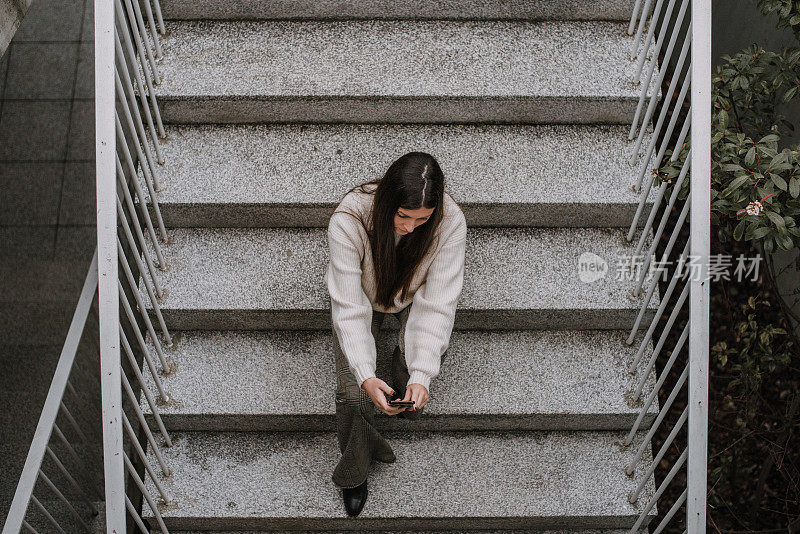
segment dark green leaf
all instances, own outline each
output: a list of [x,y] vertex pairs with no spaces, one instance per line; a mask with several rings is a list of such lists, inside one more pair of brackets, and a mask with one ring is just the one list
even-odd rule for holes
[[775,224],[779,231],[785,231],[786,227],[783,218],[778,213],[771,211],[765,211],[764,214]]
[[744,169],[741,165],[737,164],[730,164],[726,163],[726,164],[719,165],[722,171],[731,172],[739,171]]
[[735,227],[733,233],[733,237],[736,241],[740,241],[744,232],[745,228],[747,222],[746,219],[742,219]]
[[721,109],[718,115],[719,127],[722,131],[723,130],[727,129],[728,125],[729,117],[727,112],[725,109]]
[[769,236],[765,238],[763,246],[766,253],[770,254],[773,252],[774,248],[774,242],[772,238],[772,236]]
[[722,192],[720,196],[725,197],[729,195],[736,190],[743,184],[748,181],[749,177],[746,175],[741,175],[733,180],[726,189]]
[[787,161],[789,156],[789,152],[785,150],[775,156],[772,160],[769,167],[771,169]]
[[755,240],[760,239],[764,237],[771,232],[771,228],[764,226],[760,226],[751,231],[749,229],[745,236],[745,240]]
[[775,185],[780,189],[787,192],[788,186],[785,180],[780,175],[776,174],[771,174],[772,180]]
[[789,250],[793,249],[794,245],[793,241],[788,234],[783,234],[785,235],[777,234],[776,239],[777,243],[782,250]]
[[756,152],[755,147],[751,147],[747,152],[744,161],[747,166],[750,166],[754,165]]

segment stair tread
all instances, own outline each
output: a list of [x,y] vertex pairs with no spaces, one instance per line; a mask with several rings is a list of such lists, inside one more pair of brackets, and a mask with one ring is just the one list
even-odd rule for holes
[[[587,432],[385,433],[398,459],[394,464],[374,463],[370,473],[370,496],[358,519],[346,517],[339,492],[330,477],[340,454],[335,433],[173,432],[174,445],[161,451],[173,474],[159,479],[175,504],[161,509],[168,527],[176,529],[285,529],[331,530],[357,524],[361,528],[427,529],[447,524],[447,528],[622,528],[633,525],[642,505],[655,493],[651,477],[636,507],[626,500],[642,473],[641,468],[629,479],[621,468],[632,458],[643,435],[636,435],[633,446],[621,451],[618,444],[625,432]],[[151,494],[157,493],[151,480],[146,481]],[[649,445],[643,461],[651,459]]]
[[[157,194],[161,209],[169,226],[258,226],[265,218],[242,212],[242,206],[261,206],[273,216],[269,220],[292,220],[290,215],[278,213],[288,205],[308,208],[293,226],[325,226],[342,193],[362,180],[379,178],[397,156],[416,149],[435,155],[445,173],[449,190],[465,211],[468,222],[498,221],[523,226],[533,210],[538,210],[536,221],[547,226],[629,226],[641,195],[632,191],[640,166],[630,166],[631,143],[627,141],[627,127],[615,125],[477,125],[264,124],[258,125],[187,125],[167,127],[170,141],[162,146],[166,164],[155,168],[163,191]],[[310,221],[307,213],[322,205],[328,209],[315,211]],[[647,205],[651,206],[656,194],[651,190]]]
[[[512,530],[448,530],[448,534],[630,534],[630,529],[588,529],[566,530],[527,530],[516,529]],[[387,530],[373,531],[360,529],[359,532],[366,534],[430,534],[439,533],[442,531],[398,530]],[[247,531],[247,534],[307,534],[312,531]],[[208,531],[181,531],[171,530],[170,534],[203,534]],[[351,534],[352,531],[333,531],[327,530],[325,534]],[[235,531],[215,531],[215,534],[233,534]],[[636,532],[636,534],[648,534],[648,530],[644,529]],[[152,530],[150,534],[162,534],[160,530]]]
[[161,6],[164,17],[168,19],[226,19],[325,18],[434,18],[475,19],[588,20],[629,20],[633,4],[632,0],[597,0],[590,2],[572,2],[566,3],[561,0],[538,0],[534,2],[478,1],[453,0],[433,2],[422,0],[347,1],[343,2],[338,0],[307,2],[284,0],[267,2],[256,0],[161,0]]
[[[636,353],[639,339],[633,346],[624,346],[625,333],[610,331],[454,331],[438,377],[431,386],[436,399],[427,405],[422,419],[408,423],[410,429],[500,429],[505,428],[552,429],[631,428],[641,409],[626,402],[627,394],[635,388],[646,362],[640,362],[638,375],[628,375],[626,365]],[[331,331],[210,332],[184,331],[169,355],[178,365],[177,372],[161,379],[173,402],[158,408],[168,428],[184,430],[301,430],[311,425],[321,430],[333,430],[335,377]],[[395,333],[380,336],[377,375],[389,381],[388,360],[397,341]],[[381,425],[403,424],[407,421],[377,413]],[[655,381],[652,371],[644,388],[644,397],[652,390]],[[145,375],[149,391],[157,391],[151,375]],[[652,406],[645,421],[646,428],[654,417],[656,406]],[[152,412],[144,397],[141,405],[145,413]],[[197,394],[203,391],[214,391],[213,395]]]
[[[464,283],[458,306],[460,314],[490,314],[507,329],[514,329],[514,320],[529,312],[537,314],[534,329],[570,328],[570,324],[581,323],[580,329],[630,328],[643,297],[632,297],[633,280],[625,280],[619,267],[633,254],[634,247],[624,241],[624,230],[618,229],[584,228],[470,228],[467,233]],[[160,305],[165,316],[185,311],[196,321],[205,321],[214,311],[223,314],[277,312],[294,314],[291,329],[328,328],[330,298],[324,280],[328,259],[327,231],[322,228],[181,228],[168,230],[171,242],[163,248],[170,268],[160,274],[161,284],[170,290]],[[606,275],[592,283],[581,281],[578,272],[578,260],[582,254],[594,254],[607,264]],[[271,328],[254,319],[221,329],[258,329]],[[179,321],[175,323],[177,329],[208,329],[208,325],[202,327]],[[456,313],[456,328],[471,328],[466,316],[460,319]],[[658,298],[656,294],[647,307],[650,311],[658,305]],[[622,322],[618,325],[604,326],[603,320]],[[303,325],[304,316],[312,322]]]
[[168,52],[159,67],[164,79],[155,91],[162,97],[377,96],[414,97],[508,97],[555,96],[638,99],[640,89],[631,84],[636,65],[628,56],[633,37],[627,35],[625,23],[600,21],[454,21],[353,20],[347,21],[169,21],[162,47]]

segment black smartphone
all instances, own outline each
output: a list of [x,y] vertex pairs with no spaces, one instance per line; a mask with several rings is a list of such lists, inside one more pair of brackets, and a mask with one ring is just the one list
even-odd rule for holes
[[405,406],[412,407],[414,406],[414,401],[412,400],[390,399],[387,400],[389,406],[397,407],[401,407]]

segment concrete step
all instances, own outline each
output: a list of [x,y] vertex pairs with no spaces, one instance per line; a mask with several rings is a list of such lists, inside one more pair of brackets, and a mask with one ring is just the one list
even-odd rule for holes
[[634,0],[615,0],[568,2],[561,0],[538,0],[534,2],[510,2],[503,0],[481,0],[433,2],[422,0],[369,0],[353,1],[331,0],[308,2],[299,2],[295,0],[280,0],[267,2],[256,0],[161,0],[162,13],[166,19],[213,19],[232,20],[265,19],[346,19],[350,18],[387,19],[400,18],[417,19],[485,19],[568,20],[629,20],[632,12]]
[[[376,413],[376,423],[381,429],[434,430],[552,430],[631,429],[640,409],[625,400],[644,372],[644,360],[637,376],[628,375],[625,365],[634,358],[638,342],[632,347],[624,345],[625,334],[617,331],[456,331],[432,389],[434,398],[417,422]],[[179,365],[176,373],[161,379],[173,402],[158,408],[168,430],[274,430],[335,430],[335,389],[336,379],[331,332],[327,331],[215,332],[183,331],[169,356]],[[378,341],[378,376],[390,380],[389,359],[397,342],[396,336],[385,332]],[[657,412],[654,406],[646,416],[645,427],[649,427]],[[656,379],[651,372],[644,395],[651,391]],[[148,389],[156,391],[151,375],[147,375]],[[142,407],[147,415],[151,411],[143,398]]]
[[309,122],[382,123],[630,123],[640,90],[631,83],[636,68],[628,53],[633,39],[626,34],[626,23],[595,21],[586,22],[349,20],[345,21],[169,22],[163,44],[166,54],[159,67],[164,79],[156,89],[164,119],[169,122],[194,123]]
[[[325,226],[344,192],[364,179],[379,178],[398,156],[415,149],[429,152],[437,158],[445,173],[448,190],[462,207],[471,226],[570,226],[629,227],[641,196],[630,190],[638,174],[628,162],[633,144],[626,141],[628,126],[608,125],[326,125],[273,124],[267,125],[239,125],[173,126],[168,128],[169,142],[163,145],[165,165],[155,168],[163,190],[157,197],[167,227],[226,227]],[[651,192],[647,207],[648,211],[656,194]]]
[[[527,530],[517,529],[515,530],[450,530],[448,534],[567,534],[630,534],[630,529],[601,529],[559,530]],[[403,530],[364,530],[362,529],[358,531],[364,534],[432,534],[436,531]],[[247,531],[247,534],[308,534],[312,531]],[[171,530],[170,534],[199,534],[204,531],[179,531]],[[324,531],[328,534],[351,534],[352,531]],[[215,531],[215,534],[233,534],[234,531]],[[160,530],[151,530],[151,534],[162,534]],[[635,534],[647,534],[647,530],[643,529]]]
[[[625,279],[619,266],[629,262],[634,247],[626,243],[622,229],[560,228],[470,228],[467,236],[464,283],[455,320],[455,329],[504,330],[529,329],[631,329],[642,298],[629,295],[634,281]],[[327,230],[320,228],[224,229],[172,229],[168,231],[171,242],[163,248],[170,268],[160,278],[169,292],[160,305],[168,326],[176,330],[240,330],[291,329],[309,330],[330,328],[329,295],[324,280],[328,259]],[[605,276],[591,282],[585,277],[587,265],[601,267],[606,262]],[[658,303],[657,297],[651,302],[646,317],[648,321]]]
[[[331,530],[382,529],[405,530],[482,529],[554,529],[625,528],[633,525],[641,507],[654,493],[652,477],[637,505],[629,504],[627,496],[643,473],[641,467],[631,479],[623,471],[643,436],[637,436],[633,446],[621,452],[618,442],[624,438],[624,432],[587,432],[385,433],[398,459],[392,464],[374,463],[370,472],[369,497],[358,518],[347,517],[337,488],[330,477],[340,455],[335,433],[173,432],[174,446],[161,450],[173,474],[160,480],[174,504],[161,509],[168,528],[178,530]],[[156,493],[152,480],[147,481],[149,492]],[[649,448],[643,461],[650,462]]]

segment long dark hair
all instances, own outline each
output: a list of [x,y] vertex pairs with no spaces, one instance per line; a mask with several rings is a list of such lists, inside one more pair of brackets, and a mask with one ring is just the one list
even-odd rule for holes
[[[401,301],[406,299],[411,281],[418,266],[436,239],[435,232],[443,218],[444,200],[444,176],[436,159],[427,152],[408,152],[391,164],[382,178],[362,183],[352,188],[346,194],[358,190],[362,193],[373,194],[371,225],[361,220],[371,244],[377,294],[376,302],[385,308],[392,307],[395,295],[401,290]],[[434,208],[432,215],[410,233],[403,235],[395,247],[394,217],[400,207],[410,210]],[[376,184],[376,188],[367,187]]]

